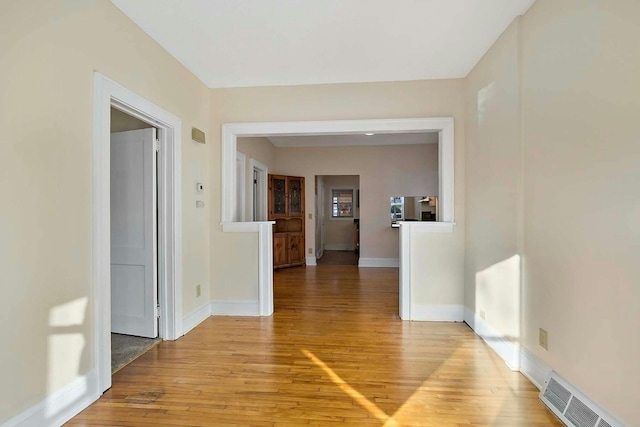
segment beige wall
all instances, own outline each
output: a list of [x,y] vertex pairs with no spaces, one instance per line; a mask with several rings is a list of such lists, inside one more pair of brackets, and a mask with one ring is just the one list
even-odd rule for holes
[[143,129],[152,127],[152,125],[148,124],[113,107],[110,109],[111,115],[111,132],[119,132],[133,130]]
[[[305,176],[307,182],[314,182],[314,175],[359,175],[360,201],[360,258],[374,258],[397,259],[399,255],[399,230],[391,227],[389,198],[394,195],[409,194],[437,193],[437,145],[433,144],[420,145],[385,146],[315,147],[293,148],[279,148],[277,158],[277,170],[290,175]],[[315,222],[307,219],[306,230],[307,248],[315,248]],[[315,212],[314,186],[306,186],[306,212]],[[330,183],[325,180],[325,189],[330,191]],[[331,219],[327,217],[325,223],[329,223]]]
[[456,245],[456,233],[413,232],[411,236],[410,258],[411,264],[412,315],[419,318],[427,313],[443,319],[442,314],[434,314],[440,311],[455,312],[458,308],[462,308],[464,296],[464,256],[461,256]]
[[[269,173],[299,176],[305,176],[306,188],[306,213],[315,213],[315,176],[329,174],[334,176],[325,176],[325,207],[330,207],[330,188],[346,187],[360,189],[360,181],[364,182],[364,192],[361,196],[363,211],[361,221],[361,257],[398,259],[398,229],[390,228],[389,209],[389,197],[394,195],[415,194],[438,194],[438,150],[436,144],[395,146],[376,146],[277,148],[266,138],[237,138],[237,150],[247,155],[246,200],[246,218],[250,218],[251,194],[248,158],[253,157],[269,166]],[[329,209],[326,214],[325,246],[354,246],[353,221],[333,220]],[[306,244],[308,253],[310,247],[314,253],[316,235],[315,220],[310,220],[307,215]],[[360,175],[360,179],[356,176],[345,176],[341,181],[336,178],[337,174]]]
[[194,182],[208,180],[209,144],[205,146],[191,142],[190,126],[206,128],[210,119],[208,89],[137,27],[107,0],[64,0],[28,1],[9,0],[2,3],[0,49],[0,128],[4,131],[0,148],[0,193],[2,197],[0,213],[0,293],[0,336],[2,340],[0,357],[0,424],[94,368],[93,346],[94,342],[92,276],[92,204],[93,72],[97,70],[181,118],[183,122],[183,277],[185,314],[209,297],[206,285],[201,299],[196,299],[192,285],[209,283],[208,209],[196,211]]
[[261,137],[241,137],[237,139],[237,150],[245,155],[245,168],[246,172],[245,181],[245,221],[251,221],[253,216],[252,208],[253,186],[253,170],[251,170],[250,159],[252,158],[267,166],[269,174],[274,173],[273,168],[275,164],[276,148],[267,138]]
[[[525,281],[523,342],[526,346],[628,425],[636,425],[640,419],[638,387],[640,383],[640,340],[638,332],[640,325],[640,262],[640,204],[638,194],[640,179],[640,129],[637,124],[640,113],[640,25],[640,1],[552,1],[537,1],[522,22],[522,83],[524,183]],[[536,344],[539,326],[549,331],[549,351],[545,352]]]
[[[463,259],[464,239],[464,81],[460,79],[446,80],[301,86],[218,89],[211,90],[211,126],[212,146],[220,147],[221,123],[285,121],[370,119],[453,116],[455,121],[455,190],[456,230],[449,242],[459,259]],[[236,240],[243,238],[237,233],[222,233],[220,224],[220,207],[216,206],[212,209],[211,252],[211,271],[234,271],[240,269],[248,273],[241,278],[236,278],[231,275],[217,275],[213,281],[211,291],[213,300],[256,300],[258,296],[257,281],[258,271],[257,263],[250,263],[224,248],[232,244],[241,254],[257,252],[257,244],[240,245]],[[333,170],[325,172],[319,171],[306,178],[306,201],[314,200],[313,175],[318,174],[360,174],[356,171],[342,170],[335,165]],[[221,174],[217,172],[211,174],[212,201],[220,200]],[[221,149],[213,149],[210,155],[212,171],[221,171]],[[306,238],[314,237],[314,220],[307,220]],[[361,175],[361,209],[365,195],[364,181]],[[373,205],[372,212],[383,207]],[[307,247],[315,247],[312,242],[307,241]],[[296,154],[301,160],[309,157]],[[301,174],[306,176],[305,170],[300,170]]]
[[[355,227],[353,219],[359,217],[359,209],[356,202],[357,192],[359,189],[359,176],[355,175],[334,175],[332,176],[323,176],[325,194],[324,199],[325,231],[325,249],[351,250],[355,250]],[[332,218],[332,189],[352,189],[353,191],[353,218],[337,218]],[[308,247],[313,247],[311,244],[307,244]]]
[[[640,340],[637,333],[640,326],[640,265],[637,258],[640,248],[640,204],[636,193],[640,179],[640,128],[636,125],[640,112],[640,49],[639,4],[635,1],[566,1],[538,0],[519,22],[512,25],[467,79],[467,191],[467,278],[464,298],[468,307],[477,311],[483,304],[495,327],[507,333],[505,322],[510,316],[488,302],[492,285],[482,289],[475,274],[518,252],[522,257],[522,344],[626,425],[636,425],[640,419],[638,399]],[[492,101],[483,105],[483,115],[473,106],[480,90],[495,81]],[[538,346],[538,330],[541,326],[549,332],[549,351]],[[501,181],[496,183],[491,174],[482,169],[500,169]],[[515,110],[521,111],[521,126],[513,126],[519,120]],[[512,178],[521,174],[521,183]],[[492,205],[483,204],[488,197]]]
[[268,167],[270,171],[269,173],[273,173],[271,171],[275,165],[276,153],[276,147],[267,138],[261,137],[239,137],[237,140],[237,151],[241,152],[247,156],[247,163],[250,158],[254,158]]
[[466,103],[467,107],[466,124],[466,235],[465,304],[481,317],[499,334],[517,341],[520,336],[520,273],[519,262],[521,254],[518,250],[518,220],[521,215],[519,202],[522,195],[519,132],[519,95],[518,18],[503,34],[467,77]]

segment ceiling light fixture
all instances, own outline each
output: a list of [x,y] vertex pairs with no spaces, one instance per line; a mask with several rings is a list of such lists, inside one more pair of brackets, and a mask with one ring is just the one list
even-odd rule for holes
[[372,136],[376,134],[373,133],[365,133],[366,136]]

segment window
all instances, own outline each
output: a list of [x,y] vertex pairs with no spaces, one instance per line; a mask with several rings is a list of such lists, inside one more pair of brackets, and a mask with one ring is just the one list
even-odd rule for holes
[[353,217],[353,189],[332,189],[332,218],[345,218]]
[[391,215],[391,221],[400,221],[404,220],[404,197],[390,197]]

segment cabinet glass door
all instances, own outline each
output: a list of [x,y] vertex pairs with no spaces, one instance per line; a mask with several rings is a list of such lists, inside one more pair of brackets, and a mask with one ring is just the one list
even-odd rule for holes
[[282,178],[273,178],[273,214],[286,214],[286,179]]
[[302,214],[302,182],[301,178],[289,178],[289,215],[298,215]]

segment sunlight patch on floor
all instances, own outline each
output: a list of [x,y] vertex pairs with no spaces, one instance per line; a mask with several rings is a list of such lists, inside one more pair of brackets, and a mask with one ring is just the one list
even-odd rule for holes
[[[399,425],[408,425],[413,421],[427,416],[434,417],[440,422],[447,425],[452,415],[458,422],[460,416],[465,416],[464,411],[468,412],[467,422],[472,423],[479,422],[493,424],[504,408],[506,398],[500,395],[505,392],[511,395],[511,390],[506,386],[504,390],[500,388],[487,388],[483,390],[475,388],[467,394],[460,394],[460,390],[451,389],[445,382],[461,373],[452,373],[459,370],[458,361],[467,358],[468,349],[457,349],[434,371],[428,377],[391,417]],[[490,369],[489,375],[494,376],[500,369]]]
[[384,426],[395,426],[399,425],[392,418],[379,408],[376,404],[372,402],[346,382],[329,367],[312,353],[307,350],[302,349],[303,354],[324,371],[334,383],[372,415],[381,421],[385,423]]

